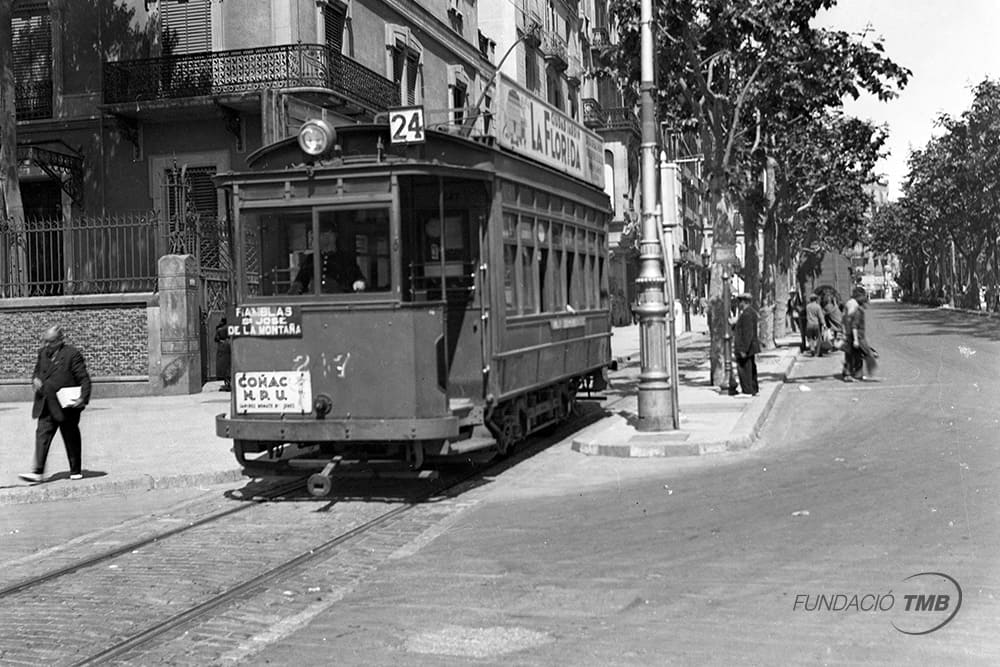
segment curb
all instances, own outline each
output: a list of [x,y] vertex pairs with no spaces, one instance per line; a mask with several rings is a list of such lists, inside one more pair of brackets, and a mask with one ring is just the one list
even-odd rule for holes
[[157,477],[150,475],[113,480],[86,482],[71,482],[55,485],[51,482],[11,488],[0,492],[0,505],[24,504],[90,497],[102,494],[117,494],[134,491],[146,491],[228,483],[241,480],[246,478],[241,469],[223,471],[187,474],[166,475]]
[[[726,438],[704,442],[685,442],[693,433],[680,431],[669,431],[649,433],[637,432],[624,442],[607,442],[621,439],[621,430],[634,429],[621,415],[613,415],[603,418],[593,430],[594,435],[573,440],[571,449],[584,455],[626,458],[655,458],[699,456],[751,450],[758,441],[759,433],[771,411],[779,393],[788,380],[789,374],[797,359],[797,353],[789,356],[782,368],[778,368],[776,381],[762,401],[748,407],[744,417],[739,420]],[[609,432],[618,432],[619,438],[601,438]]]

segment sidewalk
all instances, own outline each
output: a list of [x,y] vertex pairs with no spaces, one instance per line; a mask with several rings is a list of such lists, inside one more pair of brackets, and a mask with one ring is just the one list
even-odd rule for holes
[[31,419],[31,402],[0,403],[0,431],[3,435],[0,450],[0,504],[34,502],[137,490],[203,485],[239,480],[242,474],[231,450],[231,442],[215,435],[215,415],[229,411],[229,394],[218,391],[219,382],[208,383],[203,393],[178,396],[95,398],[83,413],[81,424],[84,480],[71,481],[61,436],[56,435],[49,452],[46,471],[49,482],[32,485],[18,478],[18,473],[31,471],[36,421]]
[[[62,440],[58,435],[50,448],[46,473],[49,481],[34,486],[18,478],[18,473],[30,471],[34,445],[34,422],[29,402],[0,403],[0,504],[25,503],[129,491],[214,484],[243,479],[229,441],[215,436],[215,416],[229,410],[229,394],[218,392],[218,382],[212,382],[199,394],[176,396],[95,398],[82,417],[84,480],[70,481]],[[707,336],[704,317],[694,317],[691,331],[679,334],[679,353],[681,430],[663,433],[638,433],[628,423],[628,416],[637,414],[636,384],[640,368],[638,326],[613,328],[612,351],[620,369],[612,373],[605,408],[611,415],[582,430],[571,447],[579,453],[621,456],[658,456],[699,454],[749,448],[793,362],[797,347],[787,347],[793,338],[781,342],[785,345],[757,356],[762,388],[758,397],[731,397],[708,385]]]
[[678,336],[678,381],[679,429],[671,431],[643,432],[635,428],[638,406],[637,383],[641,369],[639,327],[635,325],[613,329],[612,350],[619,363],[619,370],[612,373],[606,408],[612,414],[581,432],[574,440],[572,449],[585,454],[624,457],[652,457],[689,456],[747,449],[751,447],[795,361],[800,338],[797,334],[780,339],[775,349],[767,350],[756,356],[761,390],[757,396],[730,396],[710,384],[709,339],[704,318],[693,321],[692,331]]

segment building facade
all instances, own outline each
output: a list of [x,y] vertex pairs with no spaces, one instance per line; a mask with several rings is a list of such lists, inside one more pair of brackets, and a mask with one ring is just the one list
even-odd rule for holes
[[[324,116],[334,123],[373,122],[394,105],[423,105],[428,126],[491,135],[497,82],[501,73],[553,107],[600,134],[604,142],[605,184],[614,213],[613,233],[626,228],[636,211],[638,123],[615,84],[586,76],[595,56],[615,39],[605,0],[240,0],[14,0],[12,24],[19,180],[28,223],[26,251],[20,259],[6,251],[16,241],[5,235],[0,305],[0,329],[18,329],[25,323],[11,313],[70,311],[82,331],[90,319],[107,322],[117,293],[134,305],[157,291],[158,259],[167,254],[192,254],[197,260],[201,309],[200,346],[210,349],[212,321],[227,305],[230,275],[227,203],[212,181],[215,174],[245,168],[248,156],[262,146],[294,134],[307,117]],[[134,359],[106,370],[107,378],[142,378],[143,356],[159,343],[139,312],[127,325],[136,338]],[[616,253],[611,275],[629,301],[633,282],[627,253]],[[12,366],[1,373],[12,383],[29,372]],[[107,333],[77,336],[78,342],[96,346]],[[210,352],[201,370],[212,376]],[[33,347],[34,330],[23,344]]]

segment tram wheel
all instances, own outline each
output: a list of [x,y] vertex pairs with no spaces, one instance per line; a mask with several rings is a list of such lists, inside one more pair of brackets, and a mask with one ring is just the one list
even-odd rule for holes
[[502,412],[498,420],[498,427],[496,431],[497,450],[500,456],[504,457],[510,454],[514,447],[524,436],[524,425],[522,403],[519,399],[516,403],[509,403],[503,407]]
[[310,494],[315,497],[324,497],[330,494],[332,490],[332,480],[327,476],[317,473],[310,475],[307,481],[307,489]]

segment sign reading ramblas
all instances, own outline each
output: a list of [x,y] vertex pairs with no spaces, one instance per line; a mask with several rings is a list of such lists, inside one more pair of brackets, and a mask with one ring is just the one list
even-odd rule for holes
[[235,324],[229,324],[227,328],[230,337],[302,337],[301,308],[297,306],[263,306],[237,306],[235,310]]
[[498,98],[497,112],[498,118],[498,142],[501,146],[586,181],[599,188],[604,188],[604,160],[603,143],[599,136],[557,109],[538,98],[501,74]]

